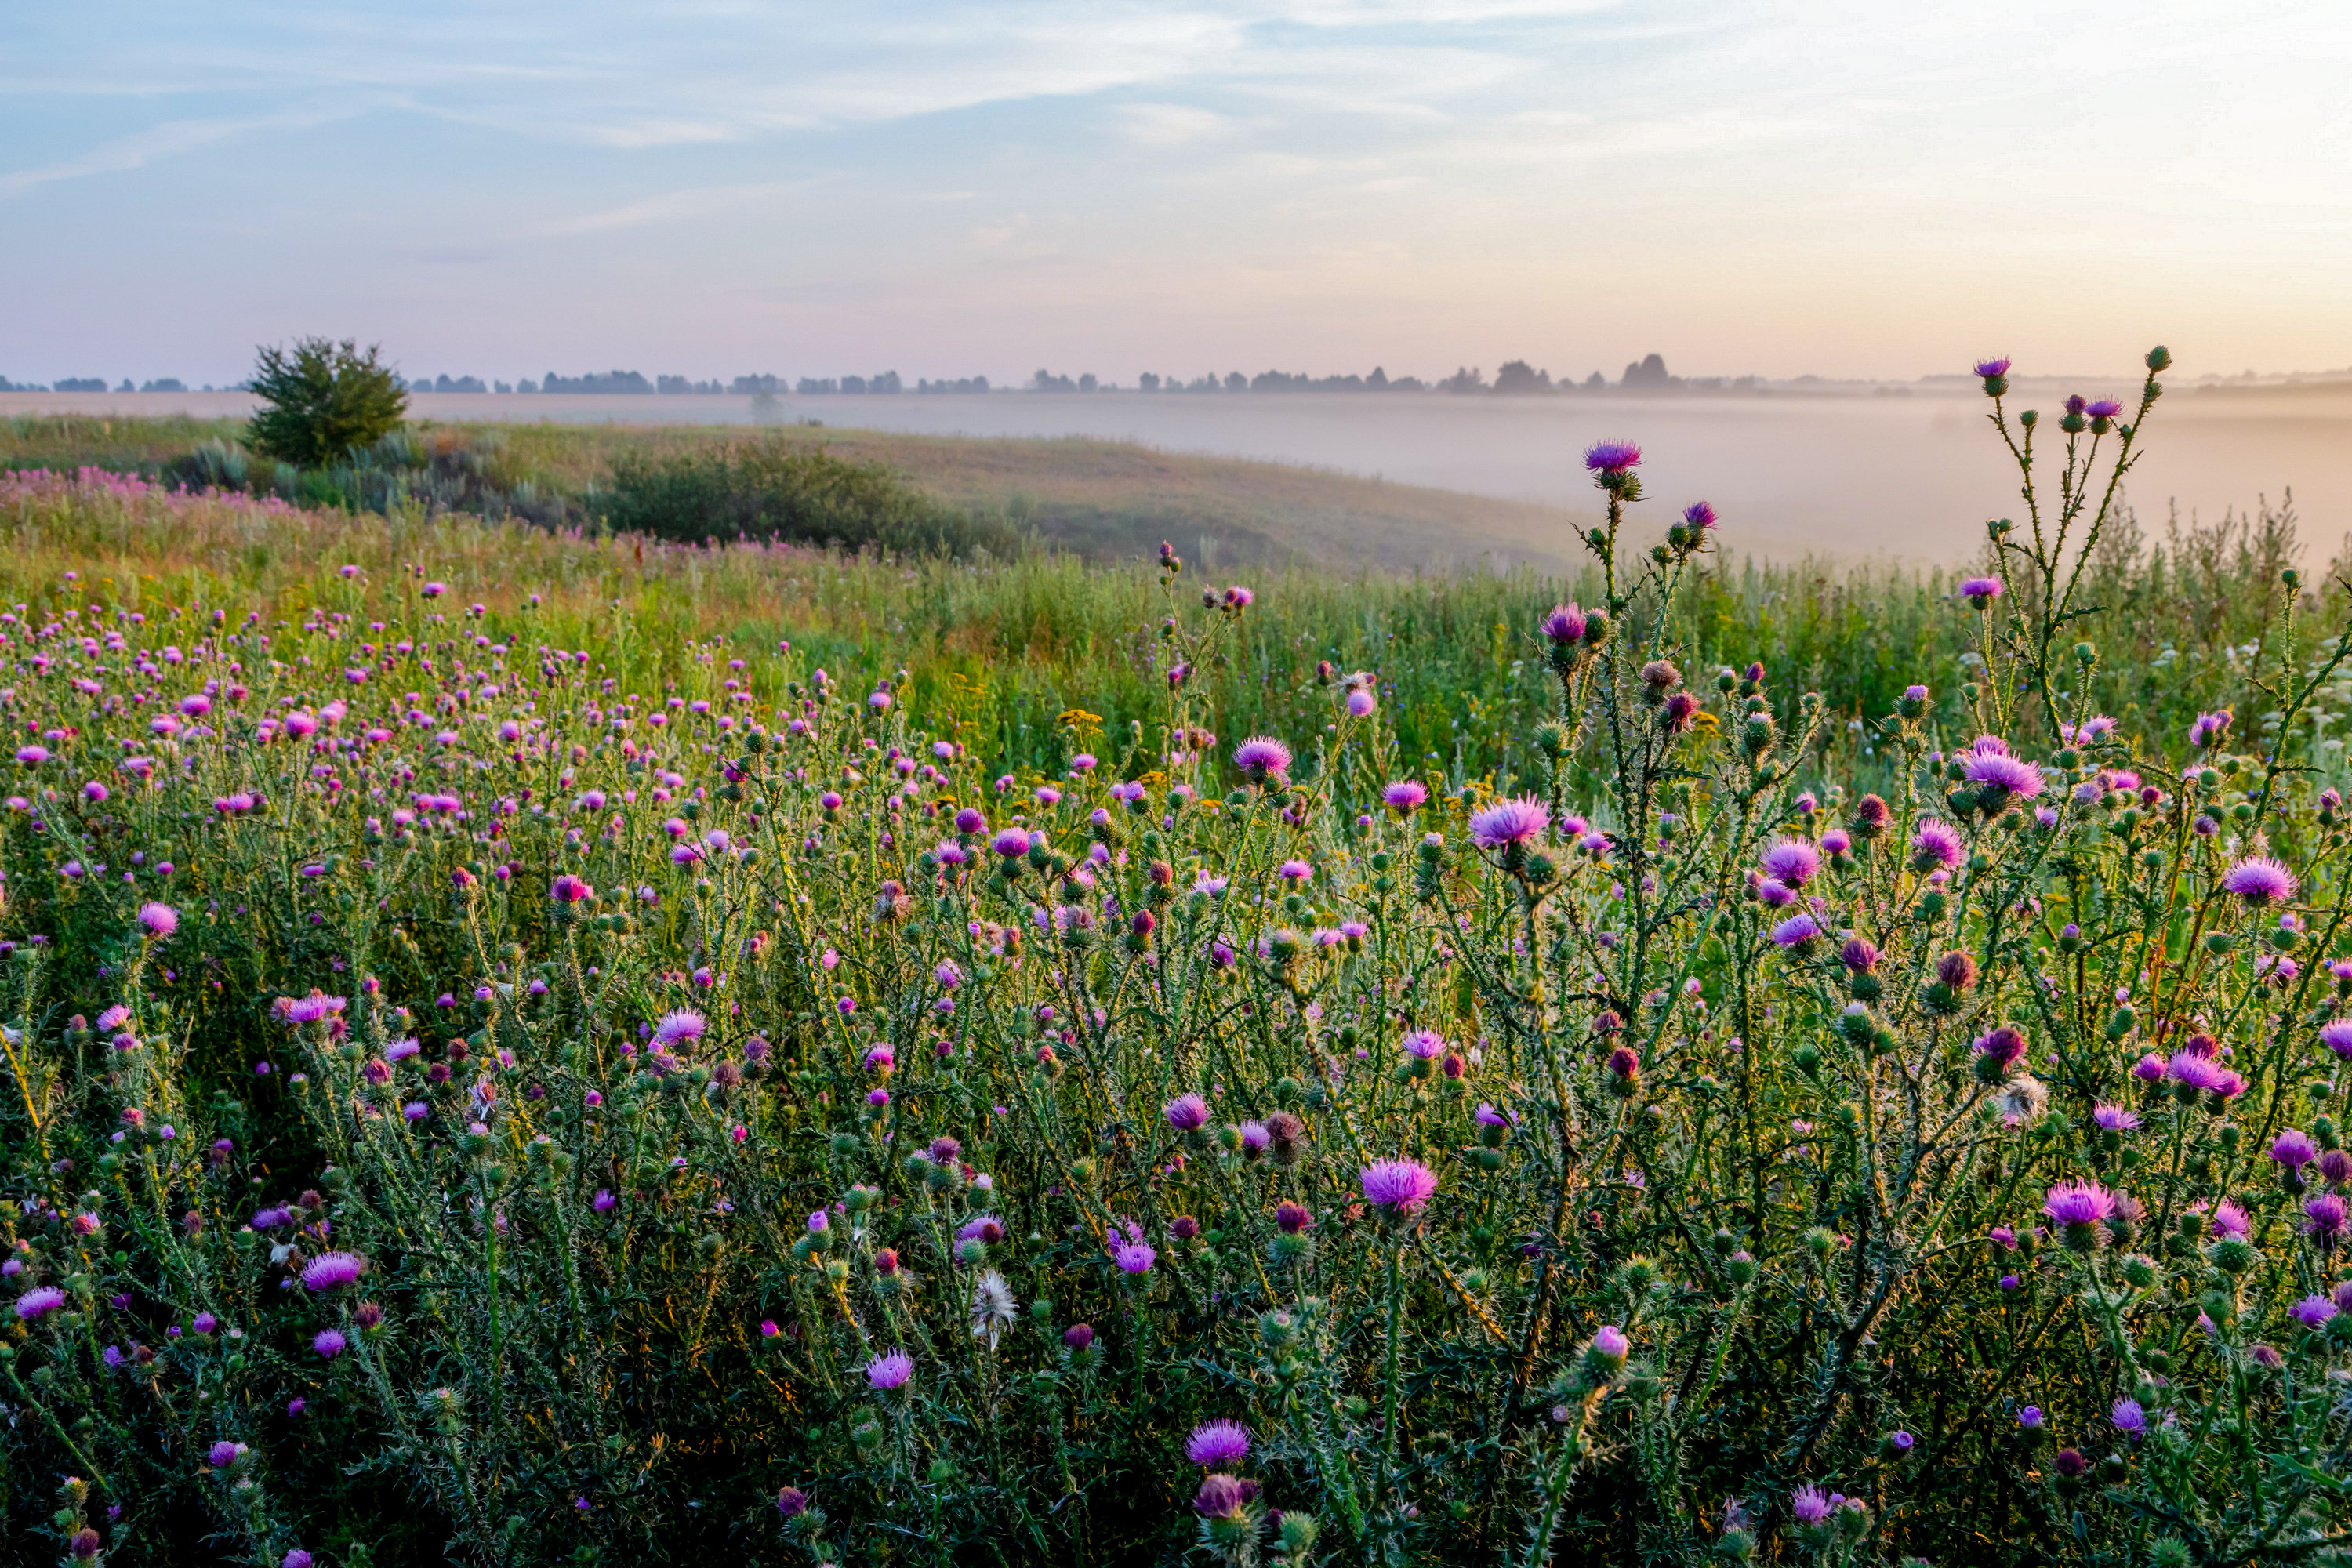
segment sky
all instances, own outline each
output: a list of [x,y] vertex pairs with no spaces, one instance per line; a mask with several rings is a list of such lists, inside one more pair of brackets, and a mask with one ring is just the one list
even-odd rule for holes
[[1822,0],[1276,0],[690,3],[120,4],[14,6],[0,43],[0,376],[238,379],[257,343],[315,333],[376,342],[408,373],[514,377],[620,367],[653,374],[935,376],[1288,371],[1440,374],[1517,357],[1578,379],[1656,351],[1680,374],[1910,377],[2008,353],[2023,370],[2111,374],[2164,341],[2188,374],[2352,366],[2352,6],[2329,3],[1894,5]]

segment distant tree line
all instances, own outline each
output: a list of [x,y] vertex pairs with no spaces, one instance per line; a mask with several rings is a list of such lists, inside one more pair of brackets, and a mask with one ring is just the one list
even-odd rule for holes
[[[1761,377],[1688,378],[1670,374],[1661,355],[1653,353],[1626,366],[1622,377],[1613,383],[1597,370],[1580,382],[1553,375],[1520,358],[1505,362],[1490,383],[1480,368],[1465,367],[1433,383],[1411,375],[1391,377],[1379,365],[1368,374],[1318,375],[1271,370],[1251,374],[1237,371],[1191,377],[1144,372],[1134,387],[1143,393],[1338,393],[1437,390],[1450,393],[1518,395],[1606,390],[1729,390],[1759,387]],[[551,374],[538,382],[524,379],[514,390],[524,393],[677,393],[751,395],[894,395],[908,389],[898,373],[793,380],[774,374],[739,375],[727,384],[666,374],[650,381],[636,372],[617,371],[571,377]],[[1040,367],[1021,387],[1036,393],[1092,394],[1123,390],[1092,373],[1071,374]],[[919,381],[912,389],[920,395],[984,394],[997,389],[986,376]],[[439,378],[430,384],[419,380],[415,391],[484,391],[478,378]]]
[[[41,393],[103,393],[109,391],[109,384],[104,377],[63,377],[48,384],[16,382],[0,374],[0,392]],[[138,384],[127,377],[112,389],[118,393],[182,393],[191,390],[179,378],[163,377]],[[208,392],[215,389],[207,384],[202,389]]]
[[[1449,393],[1518,395],[1608,390],[1747,390],[1762,385],[1762,377],[1687,378],[1669,374],[1660,354],[1653,353],[1626,366],[1622,378],[1612,384],[1598,370],[1580,384],[1566,376],[1557,379],[1521,358],[1504,363],[1489,383],[1481,368],[1463,367],[1433,384],[1413,376],[1391,377],[1379,366],[1368,374],[1315,375],[1270,370],[1252,375],[1238,372],[1192,378],[1147,373],[1139,378],[1137,389],[1143,392],[1230,393],[1365,392],[1438,390]],[[1089,374],[1074,378],[1040,369],[1031,379],[1027,390],[1047,392],[1087,392],[1118,390]]]
[[[1455,394],[1530,395],[1609,390],[1659,391],[1752,390],[1763,384],[1760,376],[1688,378],[1670,374],[1661,354],[1654,353],[1628,364],[1614,383],[1596,369],[1580,383],[1516,358],[1501,363],[1490,383],[1482,368],[1465,366],[1433,383],[1410,375],[1391,377],[1378,365],[1370,373],[1323,375],[1268,370],[1252,375],[1238,371],[1192,377],[1143,373],[1134,389],[1146,393],[1340,393],[1434,390]],[[412,393],[447,393],[762,395],[896,395],[907,389],[898,373],[793,380],[774,374],[739,374],[727,383],[665,374],[650,378],[632,369],[566,376],[551,372],[538,380],[487,382],[478,375],[418,377],[403,384]],[[1024,391],[1084,395],[1123,390],[1092,373],[1069,375],[1040,367],[1023,386]],[[919,381],[912,390],[923,395],[984,394],[998,389],[984,376]],[[0,379],[0,392],[105,392],[105,378],[60,378],[49,387]],[[125,378],[114,391],[175,392],[189,390],[176,378],[161,378],[138,385]]]

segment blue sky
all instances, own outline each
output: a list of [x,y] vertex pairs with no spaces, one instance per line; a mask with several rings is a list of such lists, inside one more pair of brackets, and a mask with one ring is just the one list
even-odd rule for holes
[[1518,356],[1576,376],[1655,351],[1691,374],[1918,375],[1993,350],[2057,372],[2111,371],[2162,339],[2191,373],[2352,364],[2352,7],[2336,4],[1884,6],[1817,0],[1506,0],[931,4],[119,5],[13,9],[0,60],[0,375],[236,378],[257,342],[316,331],[378,341],[410,372],[516,376],[617,366],[698,376],[1076,373],[1387,369],[1426,375]]

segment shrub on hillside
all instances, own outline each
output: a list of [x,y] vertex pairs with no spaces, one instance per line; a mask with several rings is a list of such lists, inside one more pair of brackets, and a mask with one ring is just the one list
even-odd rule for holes
[[614,528],[677,541],[770,539],[908,554],[1008,555],[1020,549],[1020,537],[1001,522],[957,511],[928,496],[880,463],[855,461],[778,440],[756,440],[714,450],[655,455],[625,454],[615,460],[611,488],[604,500],[604,520]]
[[405,414],[408,395],[396,369],[381,362],[377,346],[360,351],[352,340],[298,339],[290,350],[274,346],[260,347],[249,388],[263,405],[249,422],[247,441],[256,452],[303,467],[315,467],[344,458],[354,449],[371,446],[399,426]]

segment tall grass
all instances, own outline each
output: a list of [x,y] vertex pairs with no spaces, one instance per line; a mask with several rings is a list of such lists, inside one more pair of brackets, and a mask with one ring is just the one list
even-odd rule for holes
[[[1164,691],[1157,649],[1166,613],[1149,573],[1104,570],[1051,552],[978,564],[745,542],[709,548],[401,507],[386,517],[222,494],[200,495],[94,471],[79,479],[20,477],[0,488],[0,594],[33,605],[63,605],[70,571],[147,607],[263,605],[267,618],[293,620],[348,592],[346,564],[373,580],[433,579],[502,612],[529,608],[544,638],[569,647],[610,643],[614,677],[633,689],[691,679],[708,641],[765,648],[783,639],[839,677],[907,673],[909,701],[960,726],[1006,769],[1054,770],[1070,751],[1066,713],[1119,735],[1156,712]],[[1593,598],[1599,581],[1519,572],[1404,575],[1293,568],[1251,578],[1267,606],[1199,679],[1237,732],[1289,732],[1321,722],[1328,676],[1374,673],[1404,752],[1459,778],[1533,769],[1519,736],[1548,710],[1549,677],[1527,627],[1554,601]],[[1954,578],[1932,572],[1758,563],[1733,554],[1736,539],[1700,559],[1670,613],[1672,632],[1707,668],[1763,664],[1772,678],[1820,691],[1836,721],[1823,731],[1821,766],[1874,766],[1872,739],[1854,725],[1918,682],[1953,692],[1977,667],[1971,619],[1958,612]],[[2313,574],[2291,592],[2281,576],[2301,555],[2291,509],[2146,533],[2126,510],[2087,568],[2083,597],[2095,608],[2074,630],[2106,649],[2089,691],[2094,707],[2146,733],[2182,731],[2198,712],[2251,703],[2266,629],[2291,593],[2315,605]],[[2286,744],[2298,758],[2337,776],[2352,685],[2336,686]]]

